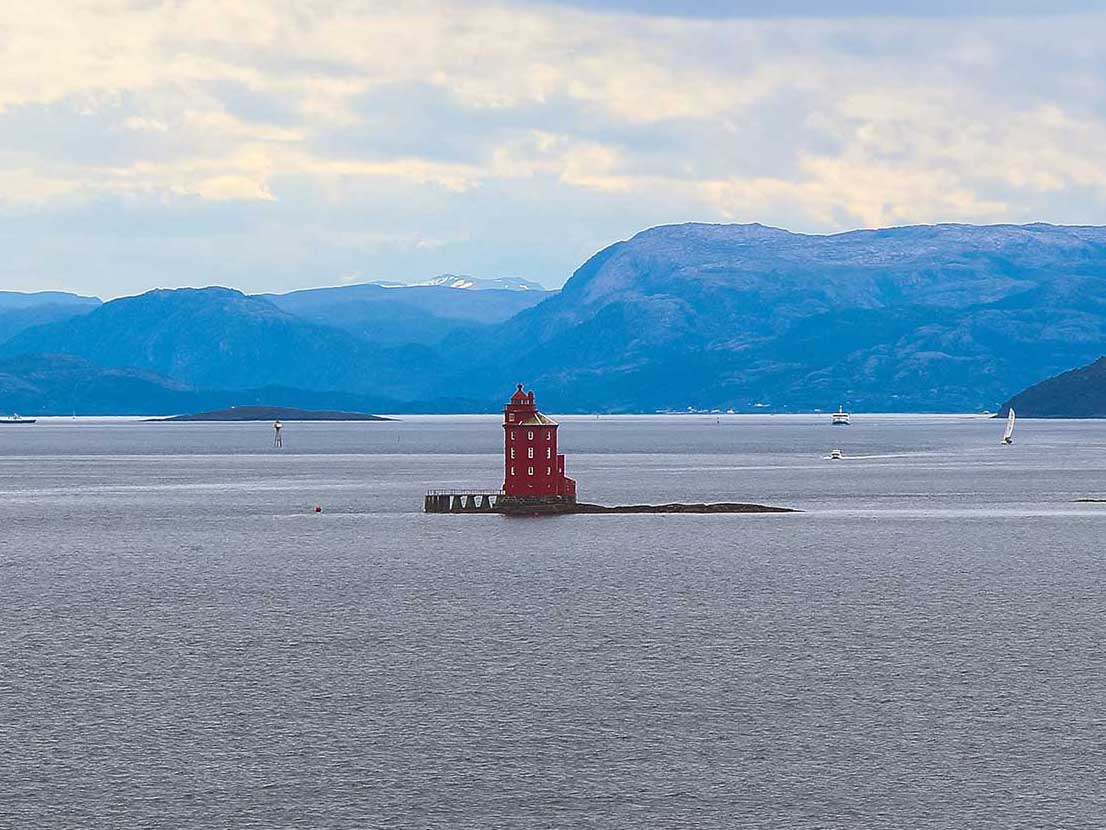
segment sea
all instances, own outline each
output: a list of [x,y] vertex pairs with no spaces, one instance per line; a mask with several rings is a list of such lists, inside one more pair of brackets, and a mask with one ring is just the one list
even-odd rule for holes
[[1106,421],[1019,421],[1013,446],[1000,446],[1003,422],[978,416],[854,415],[851,427],[831,427],[828,416],[565,416],[559,439],[583,500],[608,504],[744,500],[802,511],[771,515],[585,515],[536,518],[421,513],[427,488],[496,488],[502,478],[502,431],[496,416],[418,417],[373,423],[286,423],[281,450],[268,423],[161,423],[132,419],[42,419],[35,425],[0,425],[0,828],[772,828],[802,830],[889,828],[1102,828],[1106,823],[1106,505],[1077,500],[1106,498]]

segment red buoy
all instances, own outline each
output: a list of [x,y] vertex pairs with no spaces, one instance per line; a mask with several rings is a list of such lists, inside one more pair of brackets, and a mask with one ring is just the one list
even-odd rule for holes
[[315,506],[314,511],[316,513],[320,513],[323,511],[322,510],[321,506]]

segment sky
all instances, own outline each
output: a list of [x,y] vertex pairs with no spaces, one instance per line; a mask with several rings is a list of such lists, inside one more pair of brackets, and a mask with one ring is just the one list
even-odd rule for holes
[[221,284],[256,293],[381,279],[414,282],[441,273],[527,277],[557,288],[591,253],[652,225],[690,221],[759,222],[811,233],[926,222],[1106,223],[1106,4],[1073,0],[902,0],[757,0],[607,0],[464,2],[338,0],[40,0],[0,6],[0,290],[66,290],[112,298],[158,287]]

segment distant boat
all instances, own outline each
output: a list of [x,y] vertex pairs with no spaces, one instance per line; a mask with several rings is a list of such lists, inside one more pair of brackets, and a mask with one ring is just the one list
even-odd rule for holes
[[839,460],[843,459],[843,452],[839,449],[832,449],[829,458],[832,460]]
[[34,418],[25,418],[17,414],[13,414],[9,416],[0,416],[0,424],[33,424],[38,420]]
[[1012,407],[1009,412],[1005,430],[1002,440],[1002,445],[1011,445],[1013,441],[1013,435],[1016,417],[1014,409]]
[[843,407],[839,407],[838,411],[832,414],[832,425],[850,425],[850,416],[848,412],[844,411]]

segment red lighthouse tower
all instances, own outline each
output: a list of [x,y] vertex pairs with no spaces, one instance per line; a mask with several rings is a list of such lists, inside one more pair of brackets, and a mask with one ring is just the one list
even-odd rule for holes
[[576,504],[576,482],[565,475],[565,457],[557,452],[557,423],[537,410],[533,391],[525,392],[521,383],[504,409],[505,461],[505,475],[503,489],[506,503],[544,505],[554,509],[560,504]]

